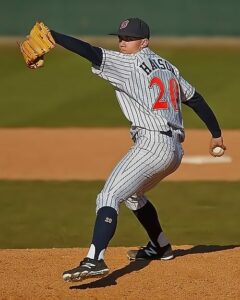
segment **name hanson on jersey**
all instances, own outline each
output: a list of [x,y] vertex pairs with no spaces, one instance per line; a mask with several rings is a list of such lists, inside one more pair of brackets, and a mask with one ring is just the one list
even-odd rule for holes
[[152,59],[148,58],[148,64],[147,61],[143,62],[139,67],[148,75],[150,75],[154,70],[158,69],[163,70],[167,70],[171,72],[175,75],[176,75],[174,70],[172,66],[166,61],[160,58],[158,59]]

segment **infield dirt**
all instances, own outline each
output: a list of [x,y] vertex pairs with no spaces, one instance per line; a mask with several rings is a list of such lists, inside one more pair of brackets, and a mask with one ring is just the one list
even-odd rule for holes
[[[1,151],[0,160],[0,179],[32,180],[36,179],[51,180],[105,180],[118,160],[128,151],[132,144],[128,128],[70,128],[68,129],[0,129],[0,147]],[[240,180],[240,157],[239,153],[240,145],[240,130],[223,130],[224,138],[227,149],[225,157],[228,156],[232,161],[228,163],[221,163],[220,158],[212,158],[215,163],[211,163],[199,165],[187,164],[181,164],[180,168],[173,174],[166,178],[166,180],[222,180],[227,181]],[[185,155],[202,155],[211,157],[208,152],[208,147],[210,139],[210,134],[205,130],[192,130],[186,130],[186,138],[183,144]]]
[[75,283],[65,283],[62,279],[62,272],[67,269],[75,267],[86,254],[87,249],[48,249],[0,250],[1,269],[0,292],[0,299],[126,299],[240,299],[240,247],[228,246],[182,246],[175,248],[176,259],[165,262],[160,261],[142,262],[129,262],[126,257],[127,248],[109,248],[106,255],[106,260],[111,272],[106,277],[99,279],[90,279]]

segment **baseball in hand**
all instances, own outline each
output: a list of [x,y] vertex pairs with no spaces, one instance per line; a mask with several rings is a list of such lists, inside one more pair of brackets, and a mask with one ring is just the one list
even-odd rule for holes
[[213,148],[213,150],[212,150],[214,154],[218,156],[222,156],[224,153],[224,149],[220,148],[222,147],[216,146],[218,147]]

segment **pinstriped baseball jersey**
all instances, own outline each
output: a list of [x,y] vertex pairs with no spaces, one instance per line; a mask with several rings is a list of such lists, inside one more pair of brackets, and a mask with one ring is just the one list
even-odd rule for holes
[[103,49],[103,61],[100,67],[96,66],[92,66],[92,71],[99,76],[108,81],[115,87],[116,94],[121,108],[127,119],[135,126],[151,130],[158,131],[162,130],[166,131],[171,127],[177,128],[183,132],[183,124],[181,112],[181,102],[186,101],[192,97],[196,89],[186,81],[180,74],[177,68],[169,62],[153,52],[149,48],[145,48],[135,54],[125,54],[109,50]]
[[[124,201],[127,207],[133,210],[137,210],[145,205],[147,201],[145,192],[149,190],[165,177],[175,171],[181,163],[183,153],[181,143],[184,137],[183,123],[181,112],[181,102],[190,99],[196,90],[185,80],[181,76],[177,68],[170,63],[153,52],[149,48],[145,48],[135,54],[125,54],[109,50],[103,49],[103,60],[100,67],[93,65],[91,71],[111,83],[115,88],[118,101],[123,112],[126,117],[132,124],[131,133],[134,145],[115,167],[107,180],[103,189],[99,194],[97,198],[97,211],[104,206],[108,206],[112,207],[118,211],[120,202]],[[172,136],[165,134],[171,129]],[[180,141],[179,135],[182,137]]]

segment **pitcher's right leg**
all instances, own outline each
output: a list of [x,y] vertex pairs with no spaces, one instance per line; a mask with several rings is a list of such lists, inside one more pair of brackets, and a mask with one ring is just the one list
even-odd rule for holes
[[156,209],[145,195],[138,196],[134,195],[128,199],[125,203],[128,208],[132,210],[134,214],[137,218],[146,231],[150,239],[149,243],[145,246],[137,250],[132,250],[128,251],[127,255],[130,260],[151,260],[155,259],[168,260],[174,258],[170,243],[166,238],[161,227]]

